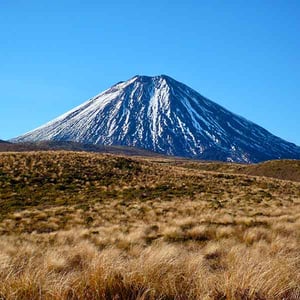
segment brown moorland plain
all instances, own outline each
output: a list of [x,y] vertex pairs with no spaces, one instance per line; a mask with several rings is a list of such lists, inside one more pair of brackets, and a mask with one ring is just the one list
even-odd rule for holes
[[259,167],[226,164],[176,161],[169,159],[133,158],[100,154],[69,152],[32,152],[28,153],[0,153],[0,299],[242,299],[300,299],[300,182],[248,175],[242,169]]

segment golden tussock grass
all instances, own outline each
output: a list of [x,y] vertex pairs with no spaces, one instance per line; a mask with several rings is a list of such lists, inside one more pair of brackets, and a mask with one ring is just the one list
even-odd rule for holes
[[0,155],[0,206],[1,210],[0,233],[0,299],[217,299],[258,299],[300,299],[300,257],[299,253],[300,233],[300,184],[296,182],[229,173],[224,170],[204,170],[190,163],[176,163],[166,160],[162,162],[151,158],[131,158],[85,153],[51,152],[32,153],[4,153]]

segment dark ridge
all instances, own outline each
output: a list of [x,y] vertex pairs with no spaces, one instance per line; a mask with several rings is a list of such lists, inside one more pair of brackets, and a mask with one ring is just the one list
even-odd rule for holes
[[86,144],[68,141],[41,141],[39,142],[30,142],[14,143],[10,143],[6,142],[0,143],[0,152],[16,152],[39,151],[47,151],[52,150],[57,151],[61,150],[70,151],[81,151],[101,153],[109,153],[119,155],[136,156],[157,157],[161,157],[162,155],[151,151],[138,148],[134,147],[124,146],[115,145],[111,146],[102,145]]
[[9,142],[5,141],[0,139],[0,144],[11,144]]

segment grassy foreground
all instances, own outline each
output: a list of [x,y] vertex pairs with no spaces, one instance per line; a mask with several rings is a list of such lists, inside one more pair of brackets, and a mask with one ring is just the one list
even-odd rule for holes
[[33,152],[29,153],[0,153],[0,299],[218,299],[300,299],[300,183],[258,176],[245,175],[242,166],[194,163],[146,158],[130,158],[98,154],[66,152]]

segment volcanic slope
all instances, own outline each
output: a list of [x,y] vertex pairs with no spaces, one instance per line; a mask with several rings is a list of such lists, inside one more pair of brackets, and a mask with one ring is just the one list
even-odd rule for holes
[[256,162],[273,159],[290,158],[300,158],[300,147],[276,137],[261,127],[229,111],[204,97],[189,87],[167,76],[163,75],[154,77],[136,76],[125,82],[121,82],[54,120],[40,127],[13,140],[15,142],[51,140],[62,141],[71,141],[85,144],[114,145],[122,145],[142,148],[164,154],[202,159],[242,162]]

